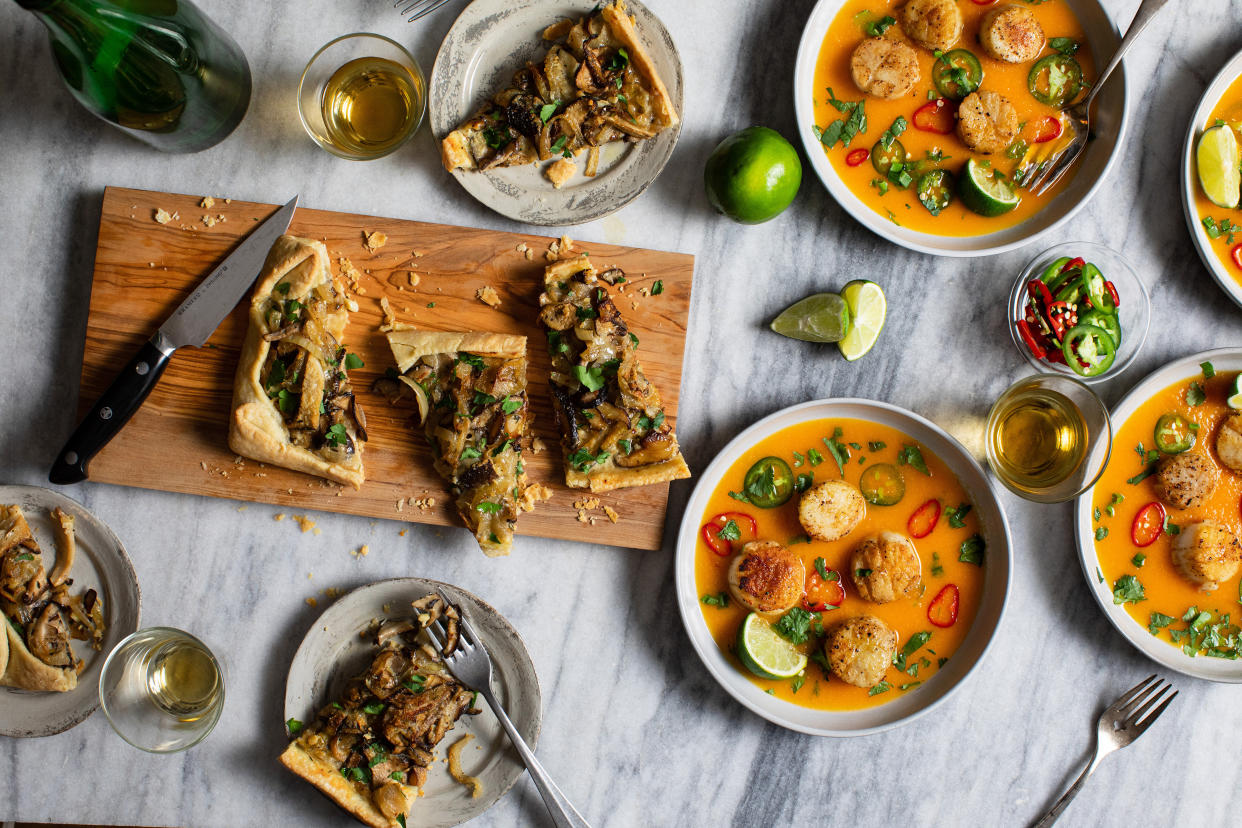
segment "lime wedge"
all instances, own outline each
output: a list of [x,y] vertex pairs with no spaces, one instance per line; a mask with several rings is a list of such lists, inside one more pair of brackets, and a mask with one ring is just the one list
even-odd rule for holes
[[989,164],[979,162],[972,157],[967,163],[963,174],[959,180],[959,195],[963,204],[976,213],[988,217],[995,217],[1011,211],[1019,205],[1020,197],[1010,181],[997,175],[995,169]]
[[1226,402],[1227,406],[1231,409],[1238,410],[1242,410],[1242,374],[1238,374],[1234,379],[1230,386]]
[[1231,209],[1238,207],[1242,188],[1242,173],[1239,168],[1240,160],[1238,141],[1232,128],[1226,123],[1207,128],[1200,138],[1196,151],[1196,164],[1200,184],[1207,198],[1220,207]]
[[838,342],[838,346],[846,360],[853,361],[863,356],[873,347],[884,325],[886,313],[886,299],[883,291],[877,283],[864,280],[855,280],[846,284],[842,291],[842,296],[849,307],[852,323],[845,336]]
[[771,624],[759,615],[752,612],[746,616],[739,630],[737,642],[737,653],[742,664],[758,677],[770,679],[788,678],[797,675],[805,669],[808,661],[807,656],[801,653],[789,642],[777,634]]
[[840,341],[849,329],[850,315],[848,306],[841,296],[830,292],[812,295],[792,305],[781,313],[771,324],[771,329],[778,334],[799,340],[822,343],[831,343]]

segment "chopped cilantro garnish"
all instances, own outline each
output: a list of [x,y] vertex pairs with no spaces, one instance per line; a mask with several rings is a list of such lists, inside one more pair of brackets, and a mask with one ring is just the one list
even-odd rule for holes
[[924,474],[930,476],[930,472],[926,464],[920,449],[916,444],[906,443],[898,454],[898,465],[909,465]]
[[1114,584],[1113,599],[1115,604],[1136,603],[1145,599],[1145,591],[1143,585],[1134,575],[1122,575]]

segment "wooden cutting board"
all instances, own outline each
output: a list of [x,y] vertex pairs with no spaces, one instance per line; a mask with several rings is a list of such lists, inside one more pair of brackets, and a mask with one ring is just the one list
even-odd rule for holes
[[[179,349],[155,390],[122,431],[89,465],[92,481],[277,504],[293,512],[312,509],[422,523],[460,526],[444,482],[433,470],[428,448],[409,401],[393,406],[370,388],[394,361],[382,332],[380,298],[386,296],[397,319],[431,330],[490,331],[528,336],[528,393],[534,416],[532,433],[545,449],[526,453],[525,464],[532,481],[550,486],[553,496],[519,519],[519,534],[648,549],[661,547],[669,484],[622,490],[599,496],[600,505],[584,510],[575,504],[590,496],[566,487],[547,383],[548,361],[545,336],[537,323],[538,299],[551,238],[299,208],[288,232],[325,242],[337,273],[345,258],[359,272],[349,291],[359,303],[346,334],[346,344],[366,365],[350,374],[367,417],[366,483],[356,491],[301,474],[237,458],[226,445],[233,379],[246,328],[249,293],[202,348]],[[208,208],[201,197],[108,187],[104,195],[84,353],[79,414],[84,413],[143,342],[250,229],[274,212],[277,206],[217,198]],[[693,270],[691,255],[574,241],[572,249],[588,251],[597,267],[620,266],[628,281],[614,297],[628,325],[638,337],[643,368],[662,394],[668,418],[676,418]],[[475,297],[486,285],[494,288],[502,303],[494,309]],[[366,233],[387,233],[387,243],[373,252],[365,245]],[[605,516],[604,504],[620,515],[615,525]]]

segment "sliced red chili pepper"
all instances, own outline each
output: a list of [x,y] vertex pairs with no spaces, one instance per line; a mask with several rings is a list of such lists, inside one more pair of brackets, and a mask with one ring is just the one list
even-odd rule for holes
[[1231,255],[1234,262],[1237,267],[1242,268],[1242,242],[1231,249]]
[[1037,298],[1042,302],[1042,306],[1045,310],[1054,303],[1054,298],[1048,286],[1040,279],[1032,279],[1027,286],[1028,294],[1033,298]]
[[917,109],[912,117],[915,127],[921,130],[938,134],[948,134],[953,132],[955,124],[955,111],[947,99],[941,98],[929,102]]
[[805,592],[803,602],[804,608],[813,612],[822,612],[840,607],[845,600],[845,591],[839,573],[832,569],[828,569],[829,580],[822,579],[817,570],[812,569],[805,582]]
[[708,522],[701,528],[701,537],[710,550],[717,555],[723,557],[727,557],[733,555],[732,545],[730,541],[718,537],[718,533],[723,529],[723,524],[719,524],[714,522]]
[[971,0],[976,5],[984,6],[993,4],[999,0]]
[[1069,318],[1071,314],[1069,303],[1062,301],[1051,302],[1047,307],[1047,318],[1054,335],[1058,340],[1062,340],[1069,325]]
[[870,151],[865,148],[860,148],[852,151],[847,155],[846,160],[847,165],[851,167],[857,167],[867,161],[870,156]]
[[1063,126],[1061,122],[1058,118],[1051,116],[1047,116],[1039,121],[1036,130],[1036,134],[1033,139],[1033,143],[1044,143],[1058,138],[1063,133]]
[[1163,504],[1158,501],[1153,501],[1140,509],[1133,521],[1131,529],[1131,539],[1136,546],[1145,547],[1155,542],[1163,533],[1167,517],[1167,513]]
[[1069,270],[1077,268],[1082,268],[1086,263],[1084,259],[1080,257],[1075,257],[1068,262],[1062,267],[1061,272],[1063,273]]
[[943,628],[951,627],[957,621],[959,602],[959,591],[957,586],[953,584],[948,584],[939,591],[929,606],[927,615],[929,620],[933,625]]
[[1036,340],[1029,326],[1025,320],[1018,320],[1015,324],[1020,336],[1031,352],[1036,359],[1044,359],[1048,353],[1045,350]]
[[937,524],[941,514],[941,507],[938,499],[930,499],[921,505],[909,518],[907,527],[909,534],[912,538],[919,539],[926,537],[932,532]]
[[744,522],[749,526],[752,537],[758,537],[758,528],[756,519],[749,514],[737,512],[728,512],[719,514],[712,518],[712,522],[720,524],[722,528],[729,520],[733,520],[740,525]]

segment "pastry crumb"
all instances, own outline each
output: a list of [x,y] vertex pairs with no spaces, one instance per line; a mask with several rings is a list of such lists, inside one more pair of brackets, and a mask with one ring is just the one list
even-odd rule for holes
[[393,312],[387,297],[381,297],[379,302],[383,316],[382,324],[378,327],[381,332],[385,332],[393,330],[397,323],[397,320]]
[[529,248],[525,242],[519,244],[515,247],[516,252],[525,254]]
[[372,253],[383,247],[387,242],[388,238],[386,234],[381,231],[376,231],[368,233],[364,230],[365,245]]
[[316,525],[315,521],[310,519],[304,515],[294,515],[293,518],[298,524],[302,533],[315,529]]
[[548,500],[552,497],[553,492],[548,486],[541,484],[532,484],[525,487],[520,504],[521,511],[528,512],[533,511],[538,502]]
[[619,520],[619,514],[612,508],[610,506],[604,505],[603,510],[606,516],[607,516],[611,523],[616,524]]
[[214,198],[210,196],[205,196],[200,200],[199,206],[205,209],[210,209],[214,206],[215,202]]
[[497,293],[493,287],[486,286],[476,291],[476,298],[480,301],[494,308],[500,307],[501,301]]
[[207,470],[207,465],[205,461],[200,461],[200,466],[203,470]]
[[355,558],[364,557],[369,554],[369,545],[365,544],[354,550],[350,550],[350,554]]
[[409,287],[417,287],[422,279],[416,271],[410,271],[407,276]]
[[531,445],[532,453],[540,453],[546,449],[546,445],[542,438],[537,436],[532,439]]
[[524,258],[528,261],[532,261],[534,257],[534,252],[527,248],[524,252]]
[[401,537],[405,537],[408,533],[408,529],[403,529],[399,531],[398,535]]
[[243,512],[247,511],[248,507],[247,505],[241,505],[243,506],[238,506],[236,509],[237,512]]
[[310,596],[305,599],[307,604],[312,608],[317,607],[318,601],[314,596]]
[[177,220],[180,216],[175,212],[171,214],[162,208],[157,208],[154,212],[154,221],[162,225],[166,225],[172,221]]
[[571,160],[564,158],[560,158],[549,166],[545,171],[545,175],[555,188],[559,189],[573,177],[577,170],[577,165]]
[[286,516],[284,513],[276,513],[273,517],[275,521],[279,522],[284,520]]
[[589,519],[585,510],[580,508],[577,513],[577,521],[581,523],[588,523]]

